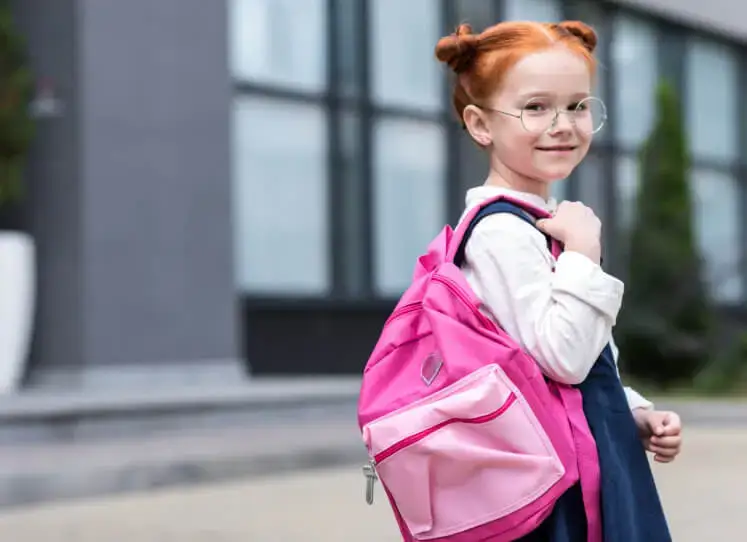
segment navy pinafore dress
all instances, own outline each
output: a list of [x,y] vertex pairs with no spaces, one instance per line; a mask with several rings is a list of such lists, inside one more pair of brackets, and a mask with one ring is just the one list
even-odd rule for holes
[[[597,445],[601,475],[601,505],[604,542],[671,542],[672,540],[649,463],[619,377],[611,348],[608,344],[601,353],[585,381],[577,386],[582,393],[584,413]],[[585,542],[587,538],[586,518],[580,485],[576,484],[559,499],[551,515],[537,530],[522,538],[519,542]],[[533,225],[536,220],[523,209],[504,200],[489,205],[475,217],[467,230],[459,255],[462,259],[467,239],[479,221],[492,213],[511,213]]]
[[[600,463],[603,536],[604,542],[671,542],[672,540],[647,457],[617,372],[611,348],[607,345],[599,357],[586,380],[578,386],[582,394],[585,415],[596,442]],[[551,515],[536,531],[523,538],[521,542],[584,542],[586,538],[586,517],[579,484],[562,496]]]

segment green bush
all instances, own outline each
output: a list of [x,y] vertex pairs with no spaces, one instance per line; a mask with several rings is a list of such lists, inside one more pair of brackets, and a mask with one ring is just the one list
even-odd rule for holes
[[723,351],[717,353],[704,370],[698,374],[695,379],[693,389],[697,392],[703,394],[714,394],[718,395],[738,393],[743,394],[747,385],[747,331],[743,331],[734,337]]
[[651,381],[662,388],[690,381],[706,364],[710,346],[711,312],[702,273],[703,267],[695,239],[691,198],[688,183],[689,158],[677,95],[669,84],[662,82],[657,89],[657,116],[654,127],[640,154],[640,181],[635,220],[630,235],[625,299],[616,334],[625,358],[625,369],[635,377]]
[[33,78],[27,64],[25,40],[16,28],[10,6],[10,0],[0,0],[0,205],[18,201],[22,193],[22,175],[28,149],[34,134],[34,123],[30,113],[29,107],[33,91]]

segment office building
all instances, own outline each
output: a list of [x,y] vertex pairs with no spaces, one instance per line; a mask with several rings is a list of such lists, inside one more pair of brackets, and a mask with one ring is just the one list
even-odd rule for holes
[[[586,0],[87,0],[17,1],[19,20],[28,35],[34,71],[53,81],[67,109],[60,118],[42,120],[30,167],[32,230],[38,242],[40,297],[31,381],[56,386],[71,374],[94,385],[139,378],[235,378],[243,362],[257,374],[355,373],[361,369],[387,313],[409,281],[416,257],[445,223],[453,223],[462,211],[464,190],[485,180],[485,159],[461,131],[451,112],[447,72],[432,55],[437,39],[465,20],[478,29],[504,19],[581,19],[598,29],[600,68],[597,92],[608,105],[609,121],[583,165],[557,188],[557,196],[584,200],[602,216],[608,241],[633,220],[638,177],[636,155],[655,118],[654,88],[665,77],[678,87],[691,150],[695,222],[714,298],[723,306],[742,305],[747,277],[745,232],[747,164],[740,151],[747,147],[747,6],[725,0],[629,0],[617,2]],[[620,265],[612,249],[609,265]]]

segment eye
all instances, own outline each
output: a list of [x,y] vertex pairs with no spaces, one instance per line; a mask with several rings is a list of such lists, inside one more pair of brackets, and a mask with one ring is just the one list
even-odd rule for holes
[[542,113],[546,112],[551,108],[543,102],[537,101],[531,101],[524,106],[524,110],[533,113]]
[[588,104],[584,102],[577,102],[570,104],[568,107],[568,111],[584,111],[588,109]]

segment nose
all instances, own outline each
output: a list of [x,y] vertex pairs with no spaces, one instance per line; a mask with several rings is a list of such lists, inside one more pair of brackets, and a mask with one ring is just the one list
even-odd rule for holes
[[572,120],[569,115],[565,114],[561,111],[557,111],[554,119],[549,129],[548,133],[553,134],[571,131],[575,128],[574,127]]

